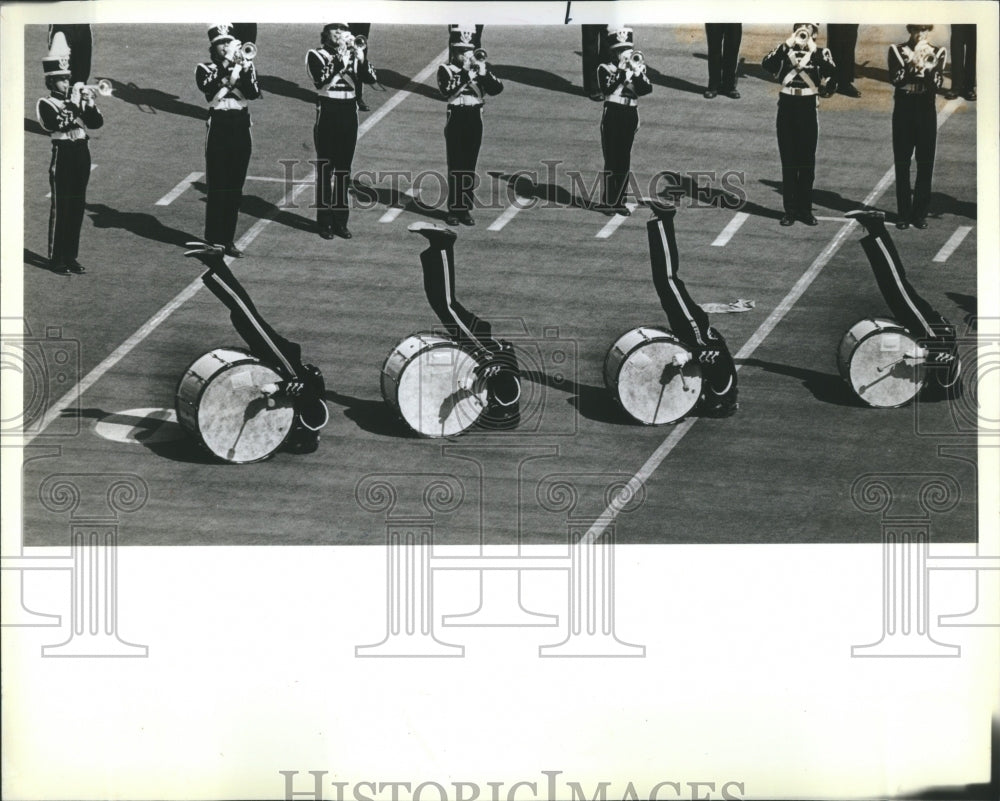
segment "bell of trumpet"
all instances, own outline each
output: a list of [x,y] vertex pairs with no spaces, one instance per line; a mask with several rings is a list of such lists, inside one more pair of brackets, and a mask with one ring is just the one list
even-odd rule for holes
[[252,42],[246,42],[242,44],[239,52],[243,60],[247,61],[251,61],[257,56],[257,46]]
[[483,62],[487,61],[487,51],[482,48],[476,48],[473,52],[473,57],[476,61]]
[[353,47],[358,50],[362,50],[366,49],[367,45],[367,41],[365,35],[359,34],[354,37]]
[[630,63],[634,67],[639,67],[644,65],[644,56],[642,52],[637,50],[634,50],[629,58]]

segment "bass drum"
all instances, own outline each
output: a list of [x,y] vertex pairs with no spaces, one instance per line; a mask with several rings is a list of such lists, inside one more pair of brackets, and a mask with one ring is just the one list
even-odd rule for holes
[[175,405],[178,421],[204,448],[223,461],[236,464],[256,462],[269,457],[282,445],[293,426],[295,414],[291,399],[270,397],[268,390],[283,379],[279,374],[245,350],[234,348],[218,348],[199,357],[187,369],[178,383],[175,395]]
[[388,355],[381,372],[381,387],[383,398],[413,431],[423,436],[436,438],[453,436],[461,433],[476,423],[488,403],[486,385],[475,374],[476,362],[472,356],[450,339],[434,334],[419,333],[406,337]]
[[892,408],[904,405],[915,397],[925,382],[925,352],[905,328],[894,320],[881,318],[867,318],[858,322],[844,334],[837,350],[837,361],[840,374],[861,401],[869,406],[879,408]]
[[604,376],[606,386],[614,395],[626,413],[639,422],[648,425],[660,425],[675,422],[690,412],[698,402],[702,391],[702,379],[700,367],[683,344],[667,330],[651,326],[640,326],[621,335],[611,347],[605,359]]

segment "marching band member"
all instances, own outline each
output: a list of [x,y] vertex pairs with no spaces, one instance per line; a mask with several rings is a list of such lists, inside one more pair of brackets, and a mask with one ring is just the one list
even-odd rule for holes
[[236,258],[244,256],[234,243],[241,198],[252,150],[251,123],[248,101],[261,97],[253,61],[241,52],[241,42],[232,35],[231,23],[218,23],[208,29],[210,61],[196,66],[196,84],[209,103],[209,118],[207,122],[207,139],[205,148],[207,192],[205,235],[206,242],[223,245],[226,255]]
[[703,97],[711,100],[721,93],[733,99],[739,99],[740,94],[737,88],[737,70],[742,34],[742,23],[705,23],[708,48],[708,70],[709,76],[708,85]]
[[56,49],[43,58],[45,84],[51,95],[38,100],[36,111],[41,126],[51,136],[52,152],[49,173],[51,196],[48,236],[48,256],[50,269],[59,274],[84,273],[85,269],[77,259],[91,165],[87,128],[94,129],[103,126],[103,118],[96,104],[93,91],[81,83],[71,85],[71,52],[58,32],[54,39]]
[[927,349],[927,362],[941,388],[948,389],[955,387],[960,375],[961,364],[957,348],[955,327],[925,300],[917,292],[908,281],[901,259],[884,225],[885,214],[878,211],[860,210],[847,213],[847,217],[857,220],[866,230],[867,234],[860,243],[868,259],[883,297],[895,318]]
[[653,281],[662,306],[667,316],[669,329],[690,351],[700,366],[704,381],[701,401],[701,414],[711,417],[728,417],[738,411],[737,373],[734,360],[722,335],[710,325],[708,316],[700,306],[693,301],[678,273],[679,261],[674,222],[676,209],[673,203],[656,200],[647,203],[655,216],[646,225]]
[[837,68],[836,75],[836,93],[858,99],[862,93],[854,86],[855,74],[855,54],[858,36],[859,24],[827,24],[827,44]]
[[68,48],[70,52],[70,60],[71,84],[82,83],[86,84],[90,77],[93,47],[93,32],[90,24],[53,24],[48,27],[48,47],[50,52],[54,50],[60,51],[64,48]]
[[497,428],[511,428],[519,421],[520,378],[518,361],[511,343],[494,337],[489,323],[468,310],[456,299],[454,245],[457,235],[449,229],[432,223],[417,222],[410,225],[408,230],[423,235],[428,241],[428,248],[420,254],[425,292],[432,309],[453,339],[472,356],[478,365],[476,372],[487,384],[487,408],[480,423]]
[[[936,147],[937,126],[935,100],[936,91],[943,84],[943,69],[947,56],[945,48],[935,48],[927,38],[932,25],[906,25],[910,36],[907,42],[889,47],[888,65],[891,84],[895,85],[892,124],[892,138],[895,172],[898,229],[906,229],[911,224],[920,229],[927,228],[926,216],[928,212]],[[916,162],[916,178],[911,195],[910,168],[914,154]]]
[[952,24],[950,40],[951,56],[951,85],[945,96],[949,100],[960,96],[973,103],[977,99],[976,88],[976,50],[977,36],[975,24]]
[[[350,32],[355,38],[356,43],[361,36],[361,41],[365,43],[366,56],[371,54],[368,48],[370,44],[370,35],[371,23],[348,23],[348,28]],[[364,82],[359,82],[356,87],[358,111],[369,112],[370,108],[363,98]]]
[[377,80],[375,72],[367,58],[364,45],[352,35],[345,23],[329,23],[321,31],[321,47],[308,51],[305,61],[307,71],[317,90],[316,113],[313,135],[317,157],[316,190],[317,222],[320,235],[325,239],[341,238],[349,239],[353,236],[347,227],[349,217],[348,186],[358,135],[358,98],[357,89],[361,82],[372,84]]
[[496,96],[504,87],[486,62],[486,53],[474,44],[477,35],[474,25],[450,25],[449,62],[438,66],[437,77],[438,87],[447,104],[445,135],[449,191],[446,223],[453,226],[460,224],[472,226],[475,222],[470,213],[476,184],[476,168],[483,138],[483,108],[485,95]]
[[597,77],[598,66],[604,61],[603,47],[607,28],[605,24],[586,24],[581,26],[582,40],[581,54],[582,64],[583,92],[593,101],[603,101],[604,96],[600,89]]
[[601,124],[601,140],[604,163],[603,207],[627,217],[630,213],[625,204],[625,194],[630,167],[632,145],[639,126],[638,98],[652,92],[652,86],[648,79],[642,54],[633,47],[633,30],[626,27],[608,26],[606,51],[610,60],[598,66],[598,81],[604,100]]
[[320,431],[328,423],[329,415],[325,400],[325,383],[320,368],[301,362],[301,345],[284,338],[271,327],[259,312],[249,295],[225,263],[223,247],[207,243],[191,242],[187,245],[194,248],[184,254],[199,259],[208,269],[201,277],[204,284],[230,311],[230,319],[252,354],[284,378],[279,387],[279,395],[294,399],[295,422],[286,444],[290,450],[302,453],[316,451],[320,438]]
[[781,84],[776,122],[778,146],[782,164],[783,214],[779,224],[790,227],[797,219],[814,227],[818,222],[812,212],[812,191],[815,175],[815,160],[818,137],[818,96],[827,96],[834,91],[836,66],[828,49],[819,49],[815,42],[819,28],[818,23],[794,23],[792,35],[763,58],[761,66],[778,78]]

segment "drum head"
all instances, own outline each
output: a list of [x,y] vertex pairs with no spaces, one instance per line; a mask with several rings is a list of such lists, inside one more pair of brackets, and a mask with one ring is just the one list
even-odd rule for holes
[[646,425],[660,425],[675,422],[689,413],[699,400],[702,387],[701,371],[696,361],[689,360],[681,366],[675,365],[675,356],[689,355],[689,351],[670,334],[641,343],[625,355],[617,372],[617,395],[623,409],[636,420]]
[[487,404],[485,384],[477,380],[475,373],[476,361],[465,351],[447,340],[438,340],[436,344],[426,345],[406,360],[396,379],[396,405],[402,418],[412,430],[426,437],[446,437],[458,434],[470,427],[476,422]]
[[201,393],[197,411],[198,433],[203,445],[218,458],[231,463],[247,463],[261,460],[273,454],[282,444],[292,428],[295,414],[291,399],[268,400],[261,388],[282,381],[281,376],[268,367],[255,361],[228,366],[211,377]]
[[863,337],[854,348],[849,361],[849,382],[857,395],[865,404],[878,408],[892,408],[906,404],[916,396],[925,381],[923,358],[918,345],[905,329],[895,328],[881,328]]

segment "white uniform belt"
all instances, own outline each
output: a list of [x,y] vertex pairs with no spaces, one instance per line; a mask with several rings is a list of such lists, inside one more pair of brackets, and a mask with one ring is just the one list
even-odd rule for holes
[[605,102],[614,103],[627,106],[637,106],[639,102],[635,99],[614,95],[605,96]]
[[248,108],[248,101],[231,97],[227,97],[209,105],[209,111],[236,111],[243,110]]
[[806,88],[784,87],[780,90],[781,94],[796,96],[813,96],[818,94],[817,90],[813,88]]
[[75,128],[68,131],[61,131],[52,133],[50,138],[55,141],[82,141],[88,139],[86,132],[80,128]]
[[356,92],[352,89],[344,89],[342,90],[328,90],[319,92],[318,95],[321,98],[340,100],[356,99]]
[[483,101],[481,98],[471,95],[462,95],[448,102],[449,107],[461,106],[465,107],[470,106],[479,106],[483,105]]

